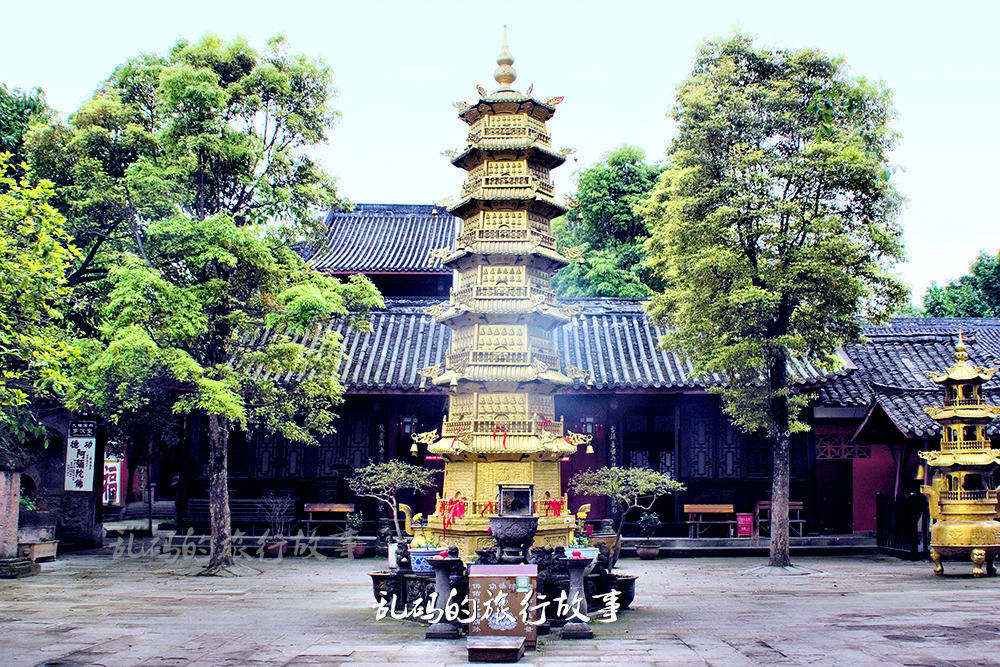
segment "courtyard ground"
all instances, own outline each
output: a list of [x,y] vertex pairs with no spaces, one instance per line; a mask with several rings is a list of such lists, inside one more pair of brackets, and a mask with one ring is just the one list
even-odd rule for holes
[[[262,570],[261,574],[229,578],[191,576],[194,560],[170,562],[165,556],[115,558],[111,550],[63,555],[33,578],[0,582],[0,666],[48,664],[165,665],[386,663],[456,664],[465,662],[464,641],[432,642],[423,640],[423,626],[407,621],[375,620],[368,572],[383,565],[379,559],[288,559],[282,562],[247,561]],[[640,575],[634,607],[613,624],[594,624],[596,639],[573,642],[543,636],[537,651],[527,653],[521,664],[713,664],[979,665],[1000,663],[1000,622],[993,617],[1000,594],[1000,578],[971,579],[971,564],[952,564],[950,578],[932,577],[930,565],[872,556],[796,558],[797,564],[819,572],[810,576],[760,577],[745,573],[762,562],[760,558],[698,558],[651,561],[623,559],[620,570]]]

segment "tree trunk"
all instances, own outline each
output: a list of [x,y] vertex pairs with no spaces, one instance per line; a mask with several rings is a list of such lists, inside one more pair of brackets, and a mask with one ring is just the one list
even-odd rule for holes
[[0,469],[0,559],[13,558],[19,556],[18,549],[18,531],[20,488],[20,472]]
[[390,506],[390,510],[396,531],[397,539],[400,541],[404,541],[403,534],[398,520],[399,509],[398,500],[393,496]]
[[769,566],[785,567],[790,565],[789,516],[790,464],[789,466],[790,437],[788,404],[787,395],[773,395],[787,388],[787,371],[784,350],[779,350],[772,362],[770,370],[771,409],[774,431],[772,450],[773,456],[771,521],[770,555]]
[[217,415],[209,415],[210,450],[209,455],[209,486],[210,544],[211,552],[207,570],[212,571],[233,565],[231,526],[228,487],[228,424],[226,419]]

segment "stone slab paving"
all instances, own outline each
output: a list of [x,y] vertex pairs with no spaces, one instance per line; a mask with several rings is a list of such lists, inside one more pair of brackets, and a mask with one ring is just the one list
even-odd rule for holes
[[[197,561],[170,562],[166,557],[116,558],[108,551],[63,555],[33,578],[0,582],[0,667],[54,664],[145,665],[281,665],[418,663],[428,665],[465,663],[464,641],[430,642],[423,640],[423,626],[407,621],[375,621],[368,572],[383,565],[378,560],[290,559],[280,562],[249,560],[261,572],[235,578],[190,576]],[[956,576],[934,578],[927,563],[910,563],[880,556],[797,558],[797,564],[819,572],[809,576],[766,577],[746,575],[747,570],[762,563],[759,558],[683,558],[654,561],[622,560],[621,570],[640,575],[634,608],[613,624],[594,624],[596,638],[577,642],[542,636],[538,650],[527,653],[521,664],[822,665],[1000,665],[1000,578],[972,579],[967,564],[951,566]]]

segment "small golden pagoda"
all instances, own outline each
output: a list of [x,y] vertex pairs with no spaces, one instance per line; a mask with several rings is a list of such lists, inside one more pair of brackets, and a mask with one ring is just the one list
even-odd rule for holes
[[955,350],[955,363],[944,373],[928,373],[933,380],[945,388],[943,406],[924,408],[928,415],[942,426],[940,450],[920,452],[919,456],[924,459],[933,471],[930,485],[921,486],[921,491],[928,498],[931,521],[931,556],[936,574],[943,574],[942,560],[972,559],[974,576],[995,573],[994,560],[1000,549],[1000,522],[998,518],[998,505],[996,471],[1000,462],[1000,450],[994,449],[986,431],[986,424],[1000,414],[1000,408],[983,402],[982,385],[995,375],[996,369],[986,369],[969,364],[961,332]]
[[445,368],[433,367],[420,371],[436,385],[450,388],[448,414],[441,430],[415,435],[415,443],[427,443],[427,451],[445,459],[443,490],[427,526],[440,545],[457,546],[464,555],[494,544],[489,532],[489,517],[498,515],[502,486],[521,490],[518,512],[539,517],[535,546],[566,546],[576,523],[561,492],[560,461],[591,437],[565,433],[555,414],[554,391],[586,375],[578,369],[564,375],[552,341],[551,329],[569,321],[573,313],[559,307],[550,283],[554,272],[569,262],[557,249],[549,222],[567,210],[556,201],[549,171],[565,163],[565,153],[553,149],[546,125],[561,98],[540,101],[511,88],[516,76],[505,32],[495,76],[500,88],[491,94],[480,87],[477,103],[458,102],[459,118],[469,125],[467,147],[451,155],[452,164],[469,172],[458,202],[449,211],[463,222],[454,248],[434,250],[456,274],[449,301],[427,310],[453,331]]

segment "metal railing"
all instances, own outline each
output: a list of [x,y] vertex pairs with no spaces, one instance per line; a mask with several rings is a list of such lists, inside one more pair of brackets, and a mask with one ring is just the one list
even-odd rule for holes
[[941,440],[941,451],[946,452],[952,451],[965,452],[989,451],[992,447],[992,440],[967,440],[955,441]]
[[997,502],[997,490],[959,490],[957,491],[940,491],[939,496],[941,501],[962,502],[989,501]]
[[943,403],[945,407],[979,406],[983,405],[982,397],[977,397],[975,398],[969,398],[953,399],[945,398]]
[[539,435],[547,431],[561,437],[563,433],[563,421],[517,420],[507,420],[503,421],[491,420],[448,420],[443,423],[442,432],[442,437],[455,437],[467,434],[492,436],[498,434],[505,434],[509,436],[524,436]]

